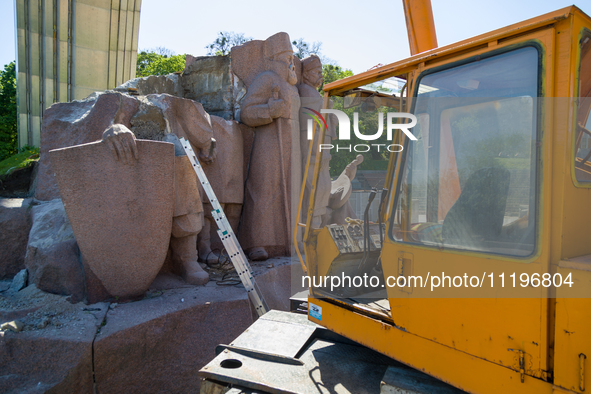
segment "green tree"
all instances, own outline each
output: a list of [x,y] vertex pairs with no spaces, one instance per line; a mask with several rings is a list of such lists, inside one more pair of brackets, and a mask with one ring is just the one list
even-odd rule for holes
[[138,77],[145,77],[151,75],[166,75],[174,72],[183,71],[185,65],[186,55],[174,55],[174,52],[166,48],[158,47],[158,48],[141,51],[137,56],[136,75]]
[[323,64],[323,83],[318,89],[321,94],[323,94],[323,89],[322,91],[324,85],[350,76],[354,75],[351,69],[344,69],[337,65],[333,64]]
[[17,114],[16,91],[16,84],[15,61],[4,66],[4,70],[0,72],[0,161],[18,152],[17,131]]
[[294,56],[298,57],[299,59],[303,59],[308,56],[314,54],[322,58],[321,49],[322,43],[317,41],[318,42],[308,43],[303,40],[303,37],[293,41],[292,44],[294,52]]
[[209,44],[205,47],[208,50],[207,55],[212,56],[223,56],[229,54],[230,50],[233,46],[237,46],[252,40],[252,37],[247,37],[242,33],[237,33],[224,31],[218,33],[218,37],[214,41],[213,43]]

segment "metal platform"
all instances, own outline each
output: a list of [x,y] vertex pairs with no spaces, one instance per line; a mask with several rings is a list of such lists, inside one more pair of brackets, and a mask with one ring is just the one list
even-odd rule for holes
[[434,393],[457,394],[462,392],[423,373],[349,340],[309,321],[305,315],[275,311],[270,311],[259,319],[248,329],[229,345],[218,346],[218,355],[198,373],[202,379],[201,394],[239,394],[262,393],[284,394],[291,393],[311,394],[326,393],[373,393]]

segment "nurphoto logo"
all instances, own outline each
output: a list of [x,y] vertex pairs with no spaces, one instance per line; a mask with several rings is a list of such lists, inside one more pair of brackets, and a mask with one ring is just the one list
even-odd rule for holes
[[[326,120],[321,114],[334,114],[338,120],[338,141],[351,141],[351,123],[348,115],[342,111],[333,109],[321,109],[319,112],[305,106],[310,112],[311,119],[307,120],[307,137],[310,141],[313,137],[313,120],[317,123],[320,128],[329,129]],[[415,115],[409,113],[395,112],[387,112],[386,125],[387,140],[392,141],[393,137],[393,131],[397,129],[401,130],[410,140],[416,141],[417,139],[409,130],[417,124],[417,119]],[[351,152],[353,151],[361,153],[370,151],[372,147],[378,151],[386,150],[390,152],[402,152],[403,146],[399,144],[391,144],[375,143],[373,144],[350,144],[345,146],[329,144],[319,144],[319,151],[326,150],[347,151]],[[359,139],[366,141],[373,141],[378,139],[383,135],[384,129],[384,112],[378,112],[378,131],[374,134],[362,134],[359,129],[359,112],[353,112],[353,129],[355,136]],[[410,120],[410,123],[394,123],[394,119]]]

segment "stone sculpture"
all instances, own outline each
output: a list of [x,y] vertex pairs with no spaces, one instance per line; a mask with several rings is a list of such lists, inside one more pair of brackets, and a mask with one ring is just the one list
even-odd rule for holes
[[[100,172],[104,166],[108,167],[117,161],[121,164],[120,169],[123,174],[139,160],[136,140],[137,136],[158,141],[168,141],[176,145],[171,154],[169,169],[172,173],[169,177],[172,183],[169,189],[173,199],[172,206],[173,211],[169,213],[170,218],[166,220],[160,220],[160,226],[165,227],[168,220],[172,221],[166,231],[168,235],[164,241],[165,256],[154,253],[150,255],[161,269],[169,246],[174,271],[179,272],[188,283],[201,286],[208,281],[208,275],[199,265],[197,257],[197,236],[203,226],[203,208],[198,188],[197,178],[176,136],[187,138],[192,145],[200,161],[206,165],[212,162],[215,157],[213,134],[210,118],[199,103],[165,94],[144,96],[132,100],[137,101],[136,105],[120,106],[111,119],[124,119],[131,129],[130,131],[125,125],[116,123],[105,130],[102,137],[105,146],[110,149],[115,160],[110,156],[110,162],[96,167],[94,172]],[[82,245],[89,236],[79,229],[77,234],[74,223],[77,219],[71,219],[78,243],[82,252],[84,262],[89,264],[86,282],[90,284],[96,276],[101,285],[94,291],[95,286],[89,286],[87,298],[95,300],[109,296],[131,297],[146,290],[152,279],[153,269],[147,269],[141,274],[132,272],[140,268],[132,263],[124,273],[114,270],[113,276],[101,271],[102,267],[92,266],[92,260],[106,251],[107,247],[84,250]],[[85,216],[80,212],[93,210],[84,199],[75,198],[67,206],[68,214],[73,209],[80,209],[79,216]],[[151,277],[133,286],[123,289],[120,281],[131,275]],[[121,219],[124,215],[119,215],[118,219],[110,225],[115,233],[120,229],[133,224]],[[156,197],[144,189],[137,191],[135,201],[149,200]],[[60,184],[60,192],[65,202],[68,186],[66,181],[66,186]],[[127,182],[130,189],[140,187],[135,180]],[[118,174],[111,174],[114,182],[119,182]],[[154,238],[151,242],[158,244],[158,239]],[[129,251],[138,247],[128,246]],[[62,168],[59,172],[67,171]],[[161,199],[155,198],[162,203]]]
[[[140,296],[145,292],[160,270],[166,256],[172,223],[174,182],[173,175],[174,147],[165,143],[146,141],[136,145],[132,133],[123,126],[115,125],[104,133],[118,137],[119,143],[107,143],[97,142],[51,151],[50,156],[66,211],[82,255],[92,271],[111,295],[124,298]],[[118,159],[114,161],[109,148],[116,150]]]
[[[323,79],[321,62],[318,56],[312,55],[301,61],[302,75],[302,81],[298,86],[301,102],[300,116],[299,120],[300,126],[300,138],[302,173],[307,178],[301,212],[301,219],[304,223],[307,216],[316,155],[320,143],[317,137],[312,151],[308,173],[304,174],[310,142],[308,138],[308,124],[312,119],[313,110],[320,113],[323,103],[323,98],[316,89],[321,86]],[[325,225],[328,219],[327,209],[331,186],[331,180],[329,170],[330,153],[325,151],[322,156],[316,193],[316,200],[314,206],[314,214],[312,224],[315,228]],[[325,134],[324,144],[329,144],[335,133],[329,118],[329,127]],[[315,135],[320,135],[320,129],[316,127]]]
[[[241,104],[240,121],[248,126],[255,128],[252,150],[245,190],[244,205],[240,241],[252,260],[264,260],[270,255],[286,255],[290,250],[292,229],[295,216],[291,201],[296,202],[301,181],[299,138],[299,116],[300,103],[298,91],[295,85],[297,81],[293,59],[293,52],[288,33],[278,33],[263,41],[252,41],[232,49],[231,57],[237,61],[233,71],[248,85],[247,92]],[[252,57],[261,59],[251,63],[243,60]],[[256,69],[257,61],[264,66],[264,69]]]
[[[239,224],[244,194],[243,143],[242,129],[237,121],[229,121],[217,116],[211,116],[211,122],[216,143],[216,160],[212,163],[203,167],[204,171],[229,222],[236,234]],[[214,245],[219,247],[221,243],[217,234],[217,226],[211,214],[212,208],[201,187],[200,189],[203,200],[205,221],[203,228],[198,237],[198,248],[200,260],[209,264],[218,263],[218,253],[212,251],[212,239]]]
[[[208,275],[199,265],[197,255],[197,237],[203,226],[203,207],[198,188],[198,179],[177,137],[186,138],[192,145],[200,160],[206,164],[212,163],[214,156],[214,151],[211,144],[213,133],[209,116],[198,103],[164,94],[162,95],[150,95],[131,120],[133,133],[120,128],[118,133],[111,132],[112,128],[105,131],[102,139],[112,146],[115,153],[126,152],[135,144],[135,135],[149,136],[175,144],[174,173],[174,191],[175,199],[170,246],[172,262],[178,267],[186,282],[195,285],[202,285],[208,282]],[[123,160],[127,160],[123,154]]]

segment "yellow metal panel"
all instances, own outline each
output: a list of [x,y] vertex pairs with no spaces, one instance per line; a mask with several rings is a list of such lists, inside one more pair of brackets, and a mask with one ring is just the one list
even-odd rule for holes
[[32,116],[31,121],[32,143],[33,147],[34,146],[40,147],[40,136],[42,120],[40,116]]
[[532,393],[540,394],[552,392],[552,385],[539,379],[527,376],[522,384],[518,372],[507,367],[498,365],[456,350],[433,341],[412,334],[399,327],[387,324],[360,314],[351,312],[322,300],[309,298],[309,302],[322,307],[322,321],[309,317],[313,321],[371,348],[431,375],[468,392],[489,393]]
[[327,274],[331,264],[338,256],[339,252],[330,234],[328,229],[325,227],[320,230],[320,232],[318,235],[318,245],[322,246],[317,250],[318,272],[317,270],[319,276],[323,276]]
[[27,144],[27,128],[28,120],[26,112],[19,112],[18,117],[18,133],[19,147],[21,147]]
[[[410,296],[395,288],[388,288],[392,317],[399,329],[386,329],[384,324],[373,330],[357,319],[370,319],[335,306],[327,306],[329,313],[320,323],[346,336],[419,368],[460,387],[481,392],[548,392],[553,389],[539,380],[526,377],[525,384],[508,387],[479,386],[484,380],[497,378],[504,382],[506,370],[518,368],[517,354],[510,349],[524,351],[526,375],[541,377],[553,369],[554,323],[550,318],[554,312],[554,302],[547,297],[551,294],[546,290],[540,289],[529,298],[512,299],[506,298],[475,299],[473,294],[464,299],[420,299],[429,292],[418,287]],[[427,272],[441,272],[444,267],[446,275],[459,275],[485,271],[538,273],[555,272],[564,236],[561,223],[583,211],[574,209],[566,215],[562,208],[569,197],[563,188],[565,174],[570,176],[566,169],[567,148],[570,144],[567,127],[572,111],[561,107],[560,102],[543,102],[541,169],[542,176],[539,220],[538,247],[536,255],[526,259],[518,259],[463,252],[441,251],[437,249],[385,242],[382,258],[385,276],[398,276],[397,256],[402,252],[413,254],[414,274],[426,276]],[[511,27],[509,34],[503,29],[494,33],[503,39],[494,45],[494,49],[533,39],[544,46],[543,89],[548,97],[555,95],[569,95],[569,80],[572,12],[578,12],[576,8],[568,8],[566,15],[559,12],[549,14],[549,19],[537,18]],[[366,73],[353,81],[331,85],[340,89],[344,86],[361,85],[381,76],[386,72],[413,71],[407,67],[417,67],[419,56],[382,69],[381,73]],[[449,56],[455,50],[462,51],[474,43],[467,42],[446,51],[433,51],[434,56],[448,56],[443,60],[430,62],[425,69],[491,50],[487,47],[470,52],[462,52],[456,57]],[[424,342],[429,344],[428,351],[411,353],[412,345],[405,349],[410,337],[422,344],[413,343],[423,349]],[[554,26],[527,35],[522,33],[530,29],[538,29],[549,24]],[[448,360],[455,355],[468,358],[455,363]],[[384,342],[376,342],[374,332],[384,337]],[[308,260],[312,270],[316,267],[312,258]],[[485,364],[475,366],[472,360],[479,360]],[[519,38],[506,38],[511,34],[520,34]],[[584,233],[584,227],[578,225],[578,230]],[[445,360],[448,365],[437,365]],[[327,250],[326,261],[331,256]],[[323,267],[327,265],[323,255]],[[587,240],[585,248],[591,245]],[[556,364],[560,355],[556,354]],[[489,39],[495,35],[486,35]]]
[[[444,297],[468,297],[461,299],[445,298],[441,299],[420,297],[434,297],[429,287],[423,288],[414,286],[411,299],[405,291],[395,287],[389,287],[388,292],[392,317],[398,326],[411,333],[493,362],[508,366],[515,364],[515,353],[506,350],[518,348],[526,352],[528,364],[528,375],[540,376],[547,366],[541,348],[546,345],[545,329],[545,316],[540,315],[545,298],[494,299],[495,290],[463,288],[453,288],[444,293],[438,292]],[[399,247],[385,242],[382,258],[385,277],[398,277],[398,259],[399,251],[412,252],[414,258],[413,275],[426,278],[428,274],[435,275],[462,276],[466,273],[470,276],[494,273],[497,281],[500,272],[516,272],[515,262],[498,260],[493,260],[488,256],[479,256],[469,253],[445,252],[425,248]],[[524,272],[531,273],[541,272],[541,265],[537,263],[524,264],[518,263],[518,273]],[[544,297],[543,290],[539,289],[531,296]],[[492,297],[488,299],[478,299],[479,294]]]
[[[591,238],[588,231],[588,224],[591,219],[591,183],[577,183],[574,171],[574,156],[576,117],[576,101],[570,100],[562,105],[563,108],[560,115],[564,120],[557,125],[560,129],[555,139],[556,149],[560,149],[559,153],[563,170],[562,174],[563,196],[564,200],[562,217],[563,221],[562,231],[560,235],[562,245],[560,258],[566,259],[591,253]],[[560,60],[564,63],[562,78],[570,77],[565,87],[572,96],[578,95],[578,79],[579,55],[580,51],[579,40],[583,27],[591,31],[591,19],[577,11],[573,19],[568,41],[570,52],[569,58],[565,56]]]
[[[580,299],[556,298],[556,331],[555,354],[555,384],[559,386],[575,392],[583,392],[580,388],[580,354],[586,355],[587,359],[584,369],[585,386],[590,387],[591,383],[591,350],[591,337],[590,333],[591,323],[591,299]],[[558,269],[560,273],[565,273],[569,270]],[[591,281],[591,273],[586,273],[589,278]]]
[[81,3],[77,3],[76,10],[75,46],[87,48],[102,51],[107,51],[109,47],[111,13],[109,9],[103,8]]
[[134,14],[135,0],[128,0],[128,6],[126,14],[125,40],[124,53],[124,65],[123,82],[129,80],[131,76],[131,52],[132,42],[134,27],[133,25],[134,21]]
[[[526,353],[527,374],[540,377],[549,368],[547,347],[549,338],[547,291],[542,289],[530,294],[531,299],[495,299],[496,294],[494,290],[449,289],[447,293],[438,292],[443,297],[468,297],[463,299],[419,299],[423,297],[434,297],[429,289],[413,288],[412,299],[398,289],[389,287],[388,292],[393,320],[409,332],[502,365],[515,365],[515,354],[506,349],[520,349]],[[541,225],[544,230],[538,237],[538,252],[532,257],[520,259],[465,252],[451,251],[385,241],[382,256],[384,275],[396,277],[398,273],[398,256],[400,252],[411,252],[414,257],[414,275],[420,275],[424,278],[430,273],[434,275],[444,273],[450,276],[468,276],[494,273],[495,277],[504,271],[509,275],[514,272],[533,274],[549,272],[549,227]],[[553,30],[547,29],[499,44],[493,49],[533,40],[544,45],[545,68],[542,76],[545,81],[552,74]],[[540,204],[539,224],[544,223],[544,218],[550,214],[550,200],[541,199]],[[542,182],[542,193],[550,193],[550,183]],[[551,111],[546,111],[544,123],[551,119]],[[431,67],[458,60],[450,58]],[[521,289],[516,289],[514,297],[522,297]],[[477,53],[468,53],[459,57],[473,56]],[[492,298],[488,299],[473,299],[480,296]],[[487,48],[477,52],[491,51]],[[542,162],[550,158],[544,156]],[[509,291],[504,297],[510,296]]]
[[[108,51],[101,51],[80,47],[76,47],[76,60],[75,64],[76,86],[81,87],[90,88],[94,90],[94,91],[106,89],[107,85],[108,65]],[[93,64],[92,68],[88,67],[87,64]]]
[[86,98],[91,94],[97,91],[97,89],[89,88],[81,86],[76,85],[74,88],[74,100],[81,100]]
[[111,5],[111,0],[76,0],[77,2],[77,7],[81,5],[88,5],[94,7],[96,7],[106,9],[110,9]]
[[437,43],[435,27],[431,4],[431,0],[403,0],[404,9],[411,53],[412,55],[438,47]]
[[[59,7],[59,40],[67,43],[68,37],[68,0],[57,0],[60,2]],[[60,58],[63,63],[64,59]]]

